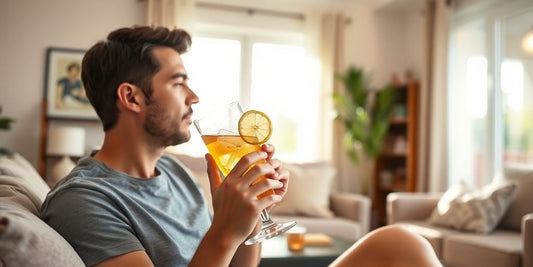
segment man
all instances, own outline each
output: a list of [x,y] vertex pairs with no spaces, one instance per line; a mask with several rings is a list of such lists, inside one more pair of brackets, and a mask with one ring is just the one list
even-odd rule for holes
[[[119,29],[109,34],[106,41],[100,42],[88,50],[83,60],[82,77],[87,95],[103,124],[105,135],[103,146],[100,150],[82,159],[70,174],[54,187],[43,204],[41,212],[42,218],[69,242],[88,266],[256,266],[260,259],[260,244],[245,246],[242,242],[260,230],[259,215],[261,211],[280,201],[287,190],[289,175],[278,160],[272,158],[275,149],[268,144],[260,151],[245,155],[222,182],[212,155],[206,155],[214,208],[213,217],[209,214],[199,188],[178,162],[163,153],[165,147],[189,141],[192,108],[200,100],[187,85],[187,74],[180,55],[187,51],[191,43],[190,35],[181,30],[170,30],[163,28],[135,27]],[[441,266],[427,241],[400,227],[389,226],[377,230],[366,236],[339,257],[331,266]],[[256,195],[274,188],[275,194],[257,200]],[[263,182],[251,185],[260,176],[268,177]],[[248,171],[251,165],[266,160],[264,164],[257,164]]]
[[[190,34],[178,29],[172,30],[160,27],[134,27],[119,29],[109,34],[107,40],[97,43],[87,51],[82,63],[82,78],[88,98],[102,122],[106,137],[100,150],[82,159],[70,174],[52,189],[42,207],[42,218],[69,242],[88,266],[226,266],[230,265],[247,266],[257,265],[260,259],[260,245],[244,246],[243,241],[260,230],[259,213],[281,200],[287,188],[288,172],[282,169],[279,160],[272,159],[274,148],[265,144],[260,151],[246,155],[222,182],[212,156],[206,155],[214,209],[213,216],[209,214],[199,188],[178,162],[164,153],[165,147],[186,142],[190,139],[191,106],[200,100],[187,84],[187,73],[181,58],[191,45]],[[273,188],[277,193],[257,200],[256,195]],[[260,176],[268,177],[263,182],[251,185]],[[264,160],[265,164],[258,164],[247,171],[251,165]]]
[[82,82],[79,77],[80,71],[80,65],[76,62],[71,62],[67,67],[67,75],[64,77],[58,80],[57,84],[58,86],[58,92],[60,92],[61,99],[58,103],[60,106],[60,108],[65,107],[82,107],[86,106],[89,107],[89,101],[86,99],[84,90],[82,86]]

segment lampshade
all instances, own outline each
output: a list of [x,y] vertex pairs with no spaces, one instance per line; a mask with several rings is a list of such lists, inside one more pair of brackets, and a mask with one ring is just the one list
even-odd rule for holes
[[522,46],[524,50],[528,53],[533,53],[533,30],[531,30],[523,37],[522,42]]
[[58,126],[51,128],[48,134],[47,153],[48,155],[73,156],[83,156],[84,152],[85,144],[85,129],[81,127]]

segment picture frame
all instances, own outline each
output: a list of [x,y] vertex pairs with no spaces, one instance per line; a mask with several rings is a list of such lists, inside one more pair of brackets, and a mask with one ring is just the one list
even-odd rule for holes
[[94,109],[87,99],[81,78],[81,63],[86,50],[76,49],[51,47],[47,49],[45,85],[45,97],[47,101],[47,118],[83,119],[92,120],[98,118]]

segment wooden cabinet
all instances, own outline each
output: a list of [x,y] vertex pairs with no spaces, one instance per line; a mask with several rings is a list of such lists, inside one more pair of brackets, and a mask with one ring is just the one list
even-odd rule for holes
[[387,135],[386,134],[382,151],[375,161],[372,188],[372,206],[374,213],[378,215],[380,225],[386,223],[386,198],[389,193],[401,191],[408,192],[415,192],[417,184],[417,146],[418,102],[419,84],[415,81],[410,81],[405,84],[395,86],[397,93],[396,102]]

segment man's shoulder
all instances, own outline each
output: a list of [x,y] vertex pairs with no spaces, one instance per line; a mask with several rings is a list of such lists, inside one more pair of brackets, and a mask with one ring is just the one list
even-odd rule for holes
[[81,201],[85,198],[91,198],[97,195],[105,194],[105,190],[110,190],[102,176],[102,173],[105,173],[98,164],[95,164],[94,160],[83,158],[71,172],[52,187],[46,198],[45,203],[54,198],[59,198],[77,202]]

